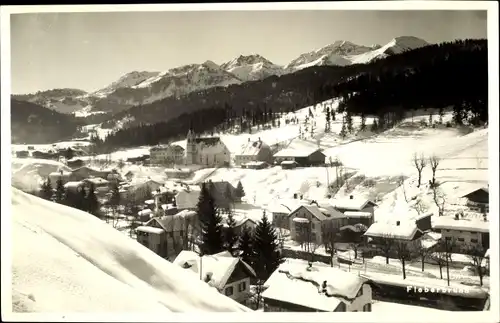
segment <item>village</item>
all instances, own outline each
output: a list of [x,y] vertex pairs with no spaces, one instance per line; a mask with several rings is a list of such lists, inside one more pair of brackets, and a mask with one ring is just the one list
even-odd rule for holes
[[[194,178],[195,171],[202,169],[242,168],[257,172],[272,167],[279,167],[285,172],[299,168],[319,168],[336,167],[319,148],[279,149],[262,141],[260,137],[250,139],[232,159],[230,151],[220,137],[199,136],[190,131],[186,138],[186,146],[170,144],[151,147],[148,154],[126,160],[125,164],[156,166],[163,170],[166,180],[123,171],[118,167],[103,169],[90,166],[89,152],[83,147],[44,153],[33,151],[32,147],[17,153],[17,158],[35,158],[58,159],[63,156],[68,169],[47,173],[44,182],[56,194],[61,185],[66,195],[94,191],[100,210],[89,211],[168,261],[190,270],[221,293],[254,309],[269,312],[297,311],[306,312],[371,312],[372,308],[388,302],[428,307],[438,310],[482,310],[489,307],[489,200],[488,187],[479,185],[472,190],[468,185],[459,198],[462,207],[446,212],[439,207],[439,214],[429,211],[392,221],[376,221],[375,211],[379,206],[376,201],[352,193],[344,197],[324,196],[306,197],[300,192],[274,198],[265,208],[255,206],[255,197],[247,196],[243,183],[208,179],[212,172]],[[200,205],[204,190],[209,191],[218,214],[223,219],[221,237],[233,235],[231,247],[211,255],[200,251],[202,227]],[[280,261],[271,272],[263,276],[256,272],[257,261],[246,260],[243,240],[251,238],[268,219]],[[431,192],[433,182],[429,181],[427,185]]]

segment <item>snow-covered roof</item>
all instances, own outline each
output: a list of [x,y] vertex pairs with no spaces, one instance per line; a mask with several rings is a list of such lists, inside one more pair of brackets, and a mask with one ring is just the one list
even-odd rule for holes
[[491,257],[490,256],[490,250],[489,247],[485,253],[484,257],[487,258]]
[[199,275],[200,267],[202,271],[201,276],[202,280],[210,274],[211,278],[208,284],[220,290],[223,289],[238,263],[243,263],[251,273],[255,274],[255,272],[246,264],[238,258],[234,257],[229,257],[225,254],[203,255],[201,266],[200,265],[200,258],[198,254],[192,251],[184,250],[174,259],[173,263],[188,270],[190,270]]
[[254,142],[249,142],[245,144],[242,148],[242,149],[237,156],[253,156],[257,155],[260,151],[262,149],[270,149],[269,146],[261,141],[252,141]]
[[352,211],[351,211],[348,211],[344,212],[344,215],[350,218],[370,218],[373,216],[371,212]]
[[88,178],[84,180],[88,182],[89,182],[95,185],[106,185],[110,182],[102,178],[98,177],[94,177],[92,178]]
[[71,181],[69,182],[68,182],[64,184],[64,188],[76,188],[82,185],[84,183],[80,181]]
[[145,209],[138,212],[138,214],[139,216],[148,215],[153,213],[152,210],[148,209]]
[[138,231],[150,233],[156,234],[160,234],[165,232],[163,229],[149,226],[140,226],[135,229]]
[[408,240],[412,240],[414,236],[417,232],[419,230],[414,222],[408,221],[398,221],[401,223],[399,224],[392,222],[376,222],[371,225],[365,233],[364,235],[370,237],[379,237],[393,239]]
[[167,210],[172,209],[176,209],[177,207],[172,204],[163,204],[162,203],[161,208],[166,211]]
[[481,190],[487,193],[489,193],[489,187],[481,185],[475,185],[475,186],[467,188],[465,191],[465,189],[460,193],[460,197],[462,198],[466,198],[468,195],[477,191]]
[[155,203],[156,202],[152,199],[148,199],[150,200],[146,200],[144,203],[147,205],[151,205]]
[[295,210],[301,205],[309,204],[308,203],[308,201],[299,199],[295,199],[289,198],[291,199],[278,199],[273,201],[269,206],[268,210],[273,213],[284,213],[288,214]]
[[476,219],[458,219],[458,220],[453,217],[447,216],[437,217],[433,218],[432,223],[432,227],[435,229],[440,229],[457,230],[464,231],[481,232],[485,233],[490,231],[490,223],[487,221]]
[[197,213],[193,211],[189,211],[185,210],[178,213],[174,215],[169,215],[156,218],[153,218],[146,223],[146,225],[151,225],[152,221],[156,221],[165,231],[169,232],[180,231],[185,231],[188,227],[192,220]]
[[320,207],[314,204],[305,204],[298,206],[292,213],[294,213],[301,208],[303,208],[310,212],[314,217],[320,221],[323,221],[328,219],[337,218],[345,218],[345,215],[338,211],[332,208],[330,208]]
[[156,255],[145,247],[99,219],[83,211],[60,204],[53,203],[12,188],[12,270],[17,274],[12,276],[12,294],[19,307],[29,306],[29,312],[152,312],[164,315],[174,312],[232,312],[251,311],[244,306],[216,291],[197,279],[189,272]]
[[299,164],[295,161],[283,161],[279,164],[284,165],[292,165]]
[[55,172],[51,172],[49,175],[49,177],[66,176],[70,176],[71,174],[71,172],[64,171],[62,172],[59,171]]
[[[286,302],[322,311],[333,311],[343,302],[348,304],[354,299],[366,280],[362,279],[355,274],[344,271],[338,268],[313,264],[309,271],[307,261],[285,261],[278,268],[264,284],[267,288],[262,295],[265,298]],[[322,285],[326,280],[326,289],[323,290]]]
[[370,202],[376,205],[374,202],[366,198],[354,197],[352,198],[348,197],[346,198],[342,198],[333,200],[331,203],[335,208],[342,209],[360,211]]
[[262,166],[268,163],[264,162],[265,161],[252,161],[250,162],[245,163],[242,165],[249,166]]
[[339,229],[341,231],[346,230],[350,230],[354,232],[366,232],[368,228],[363,224],[359,223],[360,224],[352,225],[348,225],[344,226]]
[[275,156],[273,157],[307,157],[316,152],[320,150],[321,149],[310,147],[303,147],[299,149],[287,148],[282,150],[273,155]]

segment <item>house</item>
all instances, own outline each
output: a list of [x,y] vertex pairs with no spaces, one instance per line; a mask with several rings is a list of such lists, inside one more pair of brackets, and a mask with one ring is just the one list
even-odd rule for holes
[[130,192],[139,191],[148,191],[152,193],[155,191],[157,191],[160,187],[164,186],[158,181],[149,178],[145,179],[139,179],[133,183],[131,183],[131,185],[129,189]]
[[[400,220],[394,220],[396,221],[378,222],[373,223],[364,234],[368,245],[376,250],[378,250],[380,246],[389,246],[387,245],[395,246],[400,243],[411,245],[415,245],[420,242],[421,238],[424,236],[424,232],[419,229],[415,221],[409,220],[402,221]],[[395,254],[396,250],[390,247],[388,251],[391,256]]]
[[312,204],[306,205],[305,204],[300,206],[289,214],[290,227],[290,235],[293,240],[303,242],[314,242],[320,246],[322,243],[324,230],[331,225],[334,228],[339,228],[347,224],[345,215],[338,211],[330,207],[331,208],[318,207],[320,206]]
[[110,191],[110,182],[102,178],[98,177],[90,177],[92,178],[87,178],[82,181],[86,187],[90,187],[90,184],[94,186],[95,190],[99,196],[103,196]]
[[181,188],[175,196],[175,203],[178,210],[195,210],[198,202],[201,190],[199,186],[186,186]]
[[355,273],[347,272],[340,269],[317,263],[313,264],[297,259],[289,259],[282,263],[264,284],[265,290],[262,294],[264,302],[264,312],[371,312],[372,290],[368,280],[359,276]]
[[195,222],[196,212],[192,211],[182,211],[172,216],[155,217],[151,219],[144,225],[136,228],[137,241],[145,246],[160,256],[166,258],[174,257],[182,250],[187,249],[189,242],[189,232],[193,227]]
[[241,164],[241,167],[244,168],[249,169],[253,169],[258,170],[267,168],[269,165],[268,163],[261,161],[256,161],[252,162],[249,162]]
[[467,199],[467,206],[470,210],[482,213],[489,213],[489,187],[480,187],[468,192],[460,197]]
[[208,167],[214,167],[229,166],[230,162],[230,152],[226,145],[221,141],[220,137],[197,137],[190,129],[187,135],[186,154],[186,165],[204,165]]
[[247,142],[239,153],[235,155],[235,164],[240,165],[252,162],[262,162],[271,164],[273,161],[273,154],[271,148],[260,139],[259,137],[257,141],[250,141],[250,137]]
[[184,157],[185,149],[179,145],[174,144],[170,145],[152,147],[150,150],[150,163],[154,165],[180,165],[184,163]]
[[233,185],[226,181],[211,181],[211,180],[206,183],[214,200],[215,200],[215,205],[219,208],[224,209],[228,209],[232,203],[241,201],[237,196],[237,190]]
[[58,172],[53,172],[48,175],[50,176],[48,176],[54,188],[56,187],[56,183],[59,179],[62,180],[62,183],[65,184],[71,181],[71,174],[70,172],[60,171]]
[[148,154],[143,154],[143,155],[135,157],[128,157],[126,161],[132,163],[141,163],[145,162],[150,159],[150,155]]
[[19,158],[25,158],[29,157],[29,151],[17,151],[16,153],[16,157]]
[[282,168],[283,169],[296,169],[294,168],[298,167],[298,163],[294,161],[289,161],[285,160],[280,163],[280,165]]
[[80,192],[83,188],[84,187],[84,183],[81,181],[77,181],[75,182],[68,182],[64,184],[64,189],[75,193],[77,192]]
[[324,165],[326,156],[324,154],[321,149],[315,148],[308,148],[294,149],[288,148],[280,151],[274,154],[274,159],[277,164],[281,164],[285,161],[295,161],[299,167],[315,166]]
[[[360,197],[355,197],[351,194],[349,197],[336,199],[332,200],[331,204],[334,208],[343,213],[349,212],[350,223],[353,224],[359,223],[360,222],[352,223],[355,221],[365,221],[365,225],[368,223],[373,223],[374,213],[374,209],[377,205],[376,203],[368,199]],[[371,216],[365,215],[370,212]],[[351,213],[353,212],[364,212],[362,213]],[[360,220],[363,218],[364,220]]]
[[485,249],[490,249],[489,240],[490,222],[482,219],[452,217],[450,216],[441,216],[433,219],[432,226],[434,231],[441,233],[442,239],[453,240],[458,246],[477,245],[481,246]]
[[153,215],[153,211],[151,209],[147,208],[144,209],[138,212],[138,220],[141,222],[146,222],[150,220]]
[[275,201],[269,206],[268,211],[272,213],[272,222],[275,227],[283,229],[290,230],[290,224],[291,222],[289,217],[292,211],[296,210],[299,206],[311,203],[310,201],[302,199],[297,193],[293,195],[293,198],[281,198]]
[[83,166],[76,169],[72,170],[70,177],[71,182],[72,181],[80,181],[90,177],[96,177],[107,178],[109,171],[101,171],[85,166]]
[[72,159],[68,159],[66,163],[67,163],[68,167],[73,168],[78,168],[83,167],[85,163],[82,159],[74,158]]
[[182,179],[186,179],[192,176],[193,175],[193,171],[189,169],[183,169],[177,168],[179,169],[169,169],[165,170],[165,173],[169,179],[172,178]]
[[215,288],[222,294],[239,302],[243,303],[250,297],[250,279],[256,276],[255,272],[249,265],[239,258],[233,257],[226,252],[212,255],[205,255],[201,257],[196,252],[183,250],[175,259],[173,263],[196,274],[193,278],[198,276],[198,279],[203,280],[211,286]]
[[[257,222],[245,216],[235,216],[233,217],[236,223],[234,229],[235,235],[240,236],[244,229],[245,228],[250,229],[252,232],[258,226]],[[226,230],[228,227],[227,221],[225,219],[223,222],[223,230]]]

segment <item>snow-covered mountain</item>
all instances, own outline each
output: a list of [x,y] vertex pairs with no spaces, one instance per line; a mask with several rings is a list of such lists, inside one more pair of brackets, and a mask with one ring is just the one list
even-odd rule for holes
[[340,40],[316,50],[302,54],[283,67],[275,64],[258,54],[246,55],[241,55],[219,66],[210,60],[200,64],[190,64],[170,69],[164,72],[136,71],[126,74],[104,88],[91,93],[86,93],[80,90],[62,89],[39,92],[35,94],[16,96],[18,100],[30,101],[63,113],[74,113],[84,115],[101,112],[114,114],[125,110],[135,105],[147,104],[171,96],[179,96],[213,87],[222,86],[263,79],[272,75],[282,75],[313,66],[345,66],[353,64],[363,64],[408,50],[414,49],[428,45],[427,41],[411,36],[403,36],[395,38],[383,46],[376,44],[368,46],[358,45],[348,41]]
[[12,285],[6,288],[12,288],[12,309],[2,309],[2,316],[10,312],[39,313],[69,313],[73,312],[88,313],[118,313],[147,312],[156,314],[174,312],[246,312],[251,310],[223,295],[200,279],[195,273],[186,270],[169,262],[114,228],[88,213],[59,204],[44,200],[12,188]]
[[263,79],[272,75],[281,75],[284,71],[282,67],[273,63],[260,55],[255,54],[253,55],[246,55],[248,56],[241,55],[238,57],[221,65],[221,68],[228,72],[233,74],[237,77],[243,81],[253,81]]
[[64,114],[70,114],[83,109],[88,106],[90,102],[85,91],[77,89],[65,88],[57,89],[35,92],[37,93],[28,94],[12,95],[13,99],[30,102]]
[[368,63],[376,59],[379,59],[408,50],[416,49],[430,44],[425,41],[417,37],[409,36],[402,36],[395,38],[383,46],[377,44],[369,46],[358,45],[348,41],[338,41],[314,51],[302,54],[284,67],[286,73],[290,73],[307,67],[328,65],[345,66],[353,64],[363,64]]
[[153,77],[157,76],[160,72],[136,71],[128,73],[121,77],[116,81],[104,88],[94,92],[89,95],[97,97],[106,97],[107,95],[120,88],[126,88],[134,86],[144,81]]
[[[106,94],[106,96],[96,101],[93,108],[94,111],[106,111],[115,113],[126,109],[134,105],[146,104],[171,96],[180,96],[191,92],[219,86],[227,86],[233,84],[238,84],[242,82],[239,78],[223,69],[218,65],[211,61],[207,61],[201,64],[191,64],[178,67],[159,73],[151,72],[150,77],[145,78],[146,72],[141,72],[140,77],[134,78],[135,82],[130,81],[131,78],[126,78],[121,82],[115,82],[121,86],[119,87],[114,86],[113,90]],[[97,91],[101,93],[104,91]]]

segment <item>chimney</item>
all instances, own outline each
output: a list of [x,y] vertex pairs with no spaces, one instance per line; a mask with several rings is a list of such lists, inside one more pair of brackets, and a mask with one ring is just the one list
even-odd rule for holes
[[400,221],[396,221],[396,226],[400,226]]
[[303,199],[303,195],[300,195],[300,199],[302,200]]
[[353,195],[350,195],[349,199],[350,198],[352,201],[353,199]]
[[455,220],[459,220],[459,213],[456,213],[455,216]]
[[294,193],[293,196],[294,199],[297,199],[298,198],[298,194],[296,193]]

